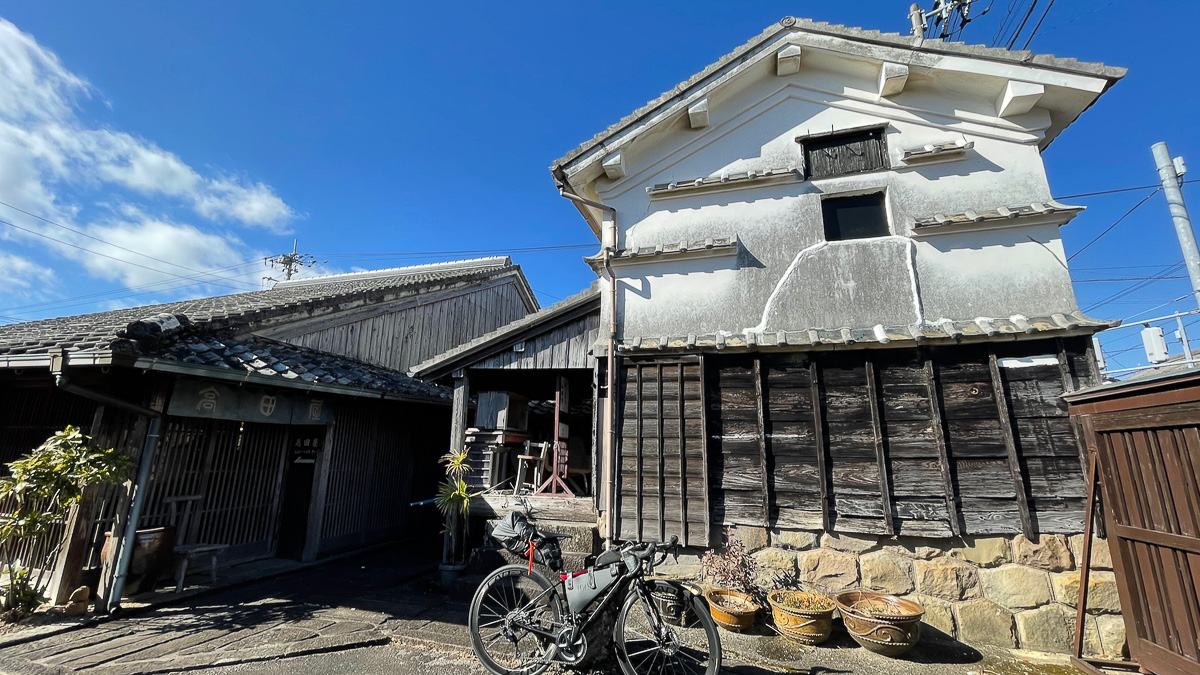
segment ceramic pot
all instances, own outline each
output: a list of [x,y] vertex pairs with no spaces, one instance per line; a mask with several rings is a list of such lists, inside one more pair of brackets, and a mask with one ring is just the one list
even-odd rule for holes
[[[835,608],[833,602],[823,595],[787,590],[774,590],[768,596],[768,601],[771,606],[775,626],[784,636],[806,645],[817,645],[828,639],[832,631],[832,616]],[[823,600],[829,609],[819,610],[801,609],[790,605],[789,600]]]
[[920,638],[920,620],[924,613],[923,607],[915,602],[895,596],[863,591],[849,591],[836,596],[835,601],[847,630],[855,641],[869,650],[885,656],[897,657],[911,649]]
[[455,565],[447,564],[440,564],[439,568],[441,585],[444,590],[450,590],[468,565],[464,563]]
[[735,591],[723,589],[709,590],[705,595],[714,622],[726,629],[737,632],[745,631],[753,627],[758,607],[747,594]]

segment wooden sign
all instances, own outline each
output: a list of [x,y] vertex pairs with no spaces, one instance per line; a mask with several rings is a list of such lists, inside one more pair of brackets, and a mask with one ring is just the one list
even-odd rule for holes
[[206,418],[277,424],[312,425],[324,425],[331,422],[332,416],[327,400],[320,398],[295,397],[269,390],[240,387],[207,381],[180,378],[176,381],[167,412],[171,416]]

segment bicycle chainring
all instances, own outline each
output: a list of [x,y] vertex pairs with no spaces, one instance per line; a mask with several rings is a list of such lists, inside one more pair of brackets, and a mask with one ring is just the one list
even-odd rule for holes
[[580,663],[587,653],[587,641],[585,636],[581,632],[573,643],[571,640],[571,633],[573,629],[569,626],[563,628],[558,634],[556,640],[556,644],[558,648],[556,660],[569,665]]

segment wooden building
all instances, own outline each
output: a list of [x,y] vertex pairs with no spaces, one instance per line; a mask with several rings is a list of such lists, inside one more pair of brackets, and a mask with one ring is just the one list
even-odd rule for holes
[[[133,493],[117,487],[91,494],[64,529],[65,545],[50,595],[69,593],[83,574],[100,574],[101,595],[111,594],[121,564],[117,546],[102,560],[106,531],[120,539],[131,518],[137,531],[169,527],[180,551],[212,550],[221,566],[272,556],[307,560],[406,533],[438,531],[436,513],[410,513],[408,503],[433,496],[440,470],[436,442],[449,429],[450,390],[410,378],[400,369],[456,343],[471,339],[538,308],[522,273],[504,257],[316,278],[281,284],[270,290],[0,327],[0,461],[10,461],[68,424],[80,426],[102,443],[124,448],[141,462]],[[52,548],[56,540],[28,544]]]
[[[1051,588],[1075,569],[1074,547],[1085,521],[1082,451],[1061,395],[1099,382],[1089,336],[1116,323],[1085,317],[1075,301],[1059,229],[1084,209],[1054,201],[1040,153],[1125,73],[1123,69],[1061,58],[908,37],[787,17],[552,163],[560,193],[576,206],[602,246],[588,261],[601,280],[599,325],[607,328],[596,344],[598,521],[607,540],[660,540],[675,534],[698,550],[721,545],[727,531],[738,532],[771,565],[829,593],[860,586],[918,597],[931,628],[965,639],[1042,651],[1069,651],[1070,643],[1042,628],[1068,610]],[[1034,589],[1029,596],[1004,595],[1013,585]]]
[[595,526],[596,426],[595,378],[599,370],[592,351],[600,334],[600,291],[596,286],[414,366],[409,375],[454,387],[450,448],[468,448],[474,469],[468,477],[473,489],[484,492],[474,500],[473,513],[483,518],[500,517],[512,510],[523,510],[543,522]]

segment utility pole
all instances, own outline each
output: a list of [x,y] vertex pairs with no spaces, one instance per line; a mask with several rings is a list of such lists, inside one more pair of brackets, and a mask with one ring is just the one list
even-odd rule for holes
[[1183,254],[1198,307],[1200,307],[1200,252],[1180,187],[1182,173],[1186,171],[1181,158],[1171,158],[1166,142],[1159,142],[1151,147],[1161,182],[1161,188],[1165,195]]
[[[314,256],[307,254],[298,254],[298,240],[294,239],[292,252],[264,258],[264,264],[271,267],[283,269],[285,280],[290,281],[299,270],[305,267],[313,267],[318,263]],[[263,281],[271,281],[278,282],[279,280],[272,277],[263,277]],[[322,264],[329,262],[323,261]]]

